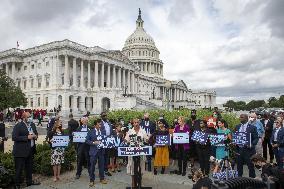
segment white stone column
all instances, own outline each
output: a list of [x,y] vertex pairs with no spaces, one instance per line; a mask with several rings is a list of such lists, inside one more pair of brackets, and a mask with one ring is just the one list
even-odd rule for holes
[[81,112],[85,111],[85,97],[84,96],[80,96],[79,101],[79,111],[83,111]]
[[107,88],[110,88],[110,64],[108,64],[107,67]]
[[138,95],[139,91],[139,76],[137,76],[136,88],[136,92]]
[[112,72],[113,70],[112,75],[113,79],[112,84],[112,88],[116,88],[116,69],[115,65],[113,65],[113,68]]
[[64,79],[64,83],[65,87],[69,87],[70,83],[69,78],[69,68],[68,55],[65,55],[65,64]]
[[99,74],[98,69],[98,61],[95,61],[95,71],[94,80],[94,84],[95,88],[98,88],[98,72]]
[[77,77],[76,70],[77,66],[76,62],[76,58],[74,56],[73,61],[73,86],[76,87],[77,85]]
[[118,85],[117,86],[118,88],[122,88],[121,75],[121,70],[122,72],[121,67],[119,67],[118,70]]
[[132,72],[131,77],[132,75],[131,80],[132,89],[131,92],[134,93],[135,93],[135,83],[134,72]]
[[102,65],[101,74],[101,88],[104,88],[104,62],[102,62],[101,67]]
[[87,87],[88,89],[91,88],[91,84],[90,86],[91,80],[91,75],[90,70],[91,72],[90,65],[90,61],[88,61],[88,72],[87,83]]
[[127,90],[129,94],[131,92],[130,88],[131,90],[130,77],[130,70],[128,70],[127,81],[128,90]]
[[77,96],[73,96],[72,102],[72,106],[71,107],[73,111],[72,111],[74,115],[75,112],[76,114],[78,110],[77,105],[77,99],[78,97]]
[[124,67],[123,69],[122,82],[122,87],[126,88],[124,87],[126,87],[126,81],[125,83],[126,79],[125,81],[126,77],[126,73]]
[[[12,69],[11,78],[13,79],[17,78],[15,76],[15,62],[13,62],[12,65]],[[35,66],[36,66],[36,65],[35,64]]]
[[152,73],[152,63],[150,61],[149,66],[149,73]]
[[91,111],[91,106],[92,106],[91,102],[91,98],[89,97],[87,97],[86,102],[86,109],[87,111]]
[[6,75],[9,76],[9,65],[10,64],[6,63]]
[[84,62],[82,58],[81,61],[81,69],[80,82],[80,88],[82,88],[83,90],[84,86]]

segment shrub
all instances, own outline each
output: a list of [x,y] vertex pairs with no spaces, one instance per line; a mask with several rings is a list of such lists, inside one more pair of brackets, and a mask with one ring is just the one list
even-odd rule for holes
[[10,185],[12,184],[15,171],[14,168],[14,160],[12,155],[11,152],[7,153],[1,153],[0,151],[0,188],[6,188]]

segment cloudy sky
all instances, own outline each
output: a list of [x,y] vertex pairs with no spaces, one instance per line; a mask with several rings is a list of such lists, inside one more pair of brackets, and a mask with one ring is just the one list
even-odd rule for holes
[[16,47],[16,42],[19,41],[20,49],[24,49],[57,40],[69,39],[87,46],[100,46],[107,49],[121,50],[127,37],[134,31],[139,7],[141,7],[145,30],[154,38],[156,45],[160,51],[160,57],[164,63],[164,76],[172,80],[182,79],[187,83],[189,88],[196,89],[216,89],[218,98],[216,102],[221,103],[229,99],[240,100],[264,99],[273,96],[284,94],[284,25],[284,0],[0,0],[0,51]]

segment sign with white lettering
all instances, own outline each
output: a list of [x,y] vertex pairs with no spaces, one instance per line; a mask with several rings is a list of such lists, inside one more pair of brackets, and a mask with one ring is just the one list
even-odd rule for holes
[[118,137],[108,136],[110,137],[102,135],[100,136],[99,137],[98,135],[97,140],[102,142],[98,145],[98,148],[115,148],[119,146],[121,142],[121,139]]
[[52,147],[67,147],[69,142],[69,136],[53,136],[52,141]]
[[152,155],[152,146],[145,146],[143,147],[118,147],[118,156],[139,156],[148,155]]
[[173,144],[188,144],[189,142],[189,133],[173,133]]
[[198,131],[194,131],[192,136],[191,139],[196,142],[200,144],[205,145],[207,141],[209,134],[205,132]]
[[224,141],[228,138],[227,137],[225,134],[210,134],[209,137],[211,145],[216,146],[225,146],[225,145]]
[[247,146],[251,147],[251,133],[240,132],[236,132],[232,134],[232,143],[241,146],[239,147]]
[[155,145],[158,146],[163,146],[167,145],[170,146],[171,144],[171,136],[169,135],[157,135],[156,137],[156,141]]

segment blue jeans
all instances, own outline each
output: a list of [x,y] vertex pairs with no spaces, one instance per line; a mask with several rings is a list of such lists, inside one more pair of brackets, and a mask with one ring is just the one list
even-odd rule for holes
[[103,180],[104,178],[104,155],[102,149],[100,149],[95,156],[90,156],[90,163],[89,174],[90,180],[92,183],[95,179],[95,169],[97,161],[98,159],[99,167],[99,174],[100,180]]

